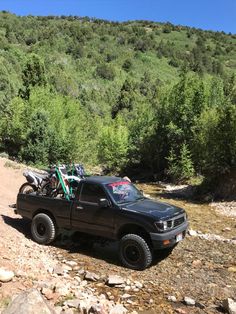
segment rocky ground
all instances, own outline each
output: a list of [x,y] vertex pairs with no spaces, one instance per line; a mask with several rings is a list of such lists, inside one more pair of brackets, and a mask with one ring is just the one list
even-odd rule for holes
[[[35,298],[42,298],[52,307],[47,311],[42,312],[42,304],[38,313],[69,313],[109,313],[113,314],[120,313],[219,313],[227,312],[227,305],[223,301],[231,297],[231,308],[236,296],[236,206],[235,202],[205,204],[195,203],[177,198],[172,188],[166,188],[157,184],[143,184],[139,186],[152,197],[159,197],[164,201],[176,204],[185,208],[188,214],[191,226],[190,234],[175,248],[169,256],[161,256],[157,254],[155,261],[149,269],[139,272],[126,269],[119,264],[116,244],[103,247],[97,244],[92,246],[80,245],[80,240],[64,235],[51,246],[44,246],[34,243],[30,237],[30,223],[14,214],[14,210],[7,205],[15,203],[17,192],[24,179],[22,175],[23,167],[0,157],[0,229],[1,233],[0,250],[0,312],[6,308],[13,296],[26,291],[30,294],[19,297],[26,306],[30,297]],[[7,312],[14,313],[14,306]]]

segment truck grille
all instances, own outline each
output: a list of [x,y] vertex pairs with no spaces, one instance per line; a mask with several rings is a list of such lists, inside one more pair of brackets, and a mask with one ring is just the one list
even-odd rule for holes
[[159,231],[164,232],[177,227],[184,223],[185,222],[187,218],[185,212],[184,214],[178,215],[178,216],[168,220],[164,221],[162,221],[156,222],[156,227],[157,227]]
[[174,220],[174,227],[176,227],[180,225],[185,221],[185,217],[183,216],[181,217],[180,217]]
[[178,215],[178,218],[169,220],[167,222],[167,228],[169,229],[174,228],[182,224],[185,220],[185,216],[184,215],[180,217]]

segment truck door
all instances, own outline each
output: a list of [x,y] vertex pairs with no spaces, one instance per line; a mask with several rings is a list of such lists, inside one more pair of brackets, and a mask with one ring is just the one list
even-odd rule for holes
[[82,232],[90,233],[96,235],[107,237],[111,237],[113,233],[114,215],[114,210],[113,206],[102,208],[99,205],[99,199],[105,198],[109,200],[109,197],[102,185],[88,182],[84,182],[81,187],[76,198],[72,208],[72,226],[78,230]]

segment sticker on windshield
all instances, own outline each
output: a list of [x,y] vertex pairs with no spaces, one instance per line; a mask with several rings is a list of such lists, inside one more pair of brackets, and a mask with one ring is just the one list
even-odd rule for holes
[[120,182],[115,182],[107,185],[110,186],[117,186],[126,184],[126,185],[130,184],[130,182],[124,181],[118,181]]

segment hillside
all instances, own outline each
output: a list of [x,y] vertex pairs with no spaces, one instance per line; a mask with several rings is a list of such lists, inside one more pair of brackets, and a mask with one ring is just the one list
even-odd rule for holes
[[[128,172],[134,175],[142,169],[150,174],[146,177],[162,179],[166,177],[179,181],[185,180],[198,173],[209,179],[214,174],[219,175],[230,172],[235,163],[233,155],[235,149],[234,127],[236,95],[235,79],[236,65],[236,35],[219,32],[205,31],[184,26],[176,26],[169,23],[156,23],[149,21],[133,21],[121,23],[72,16],[48,17],[30,16],[22,17],[3,11],[0,15],[0,106],[2,114],[0,120],[0,150],[19,160],[39,165],[45,165],[49,163],[79,161],[92,165],[101,164],[109,171],[116,173]],[[226,156],[221,151],[226,144],[218,139],[229,138]],[[232,122],[230,126],[224,127],[224,119]]]

